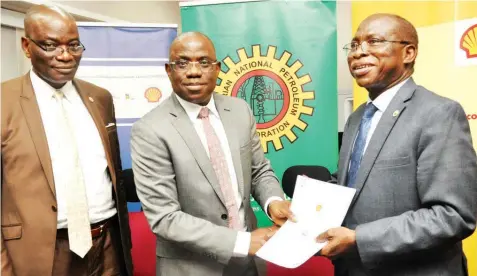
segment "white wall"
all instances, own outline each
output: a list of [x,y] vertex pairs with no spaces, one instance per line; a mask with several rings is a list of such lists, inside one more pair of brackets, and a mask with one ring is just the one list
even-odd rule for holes
[[2,9],[1,14],[1,65],[0,69],[1,73],[1,82],[5,81],[9,79],[17,77],[27,72],[31,66],[30,61],[25,57],[21,47],[21,38],[24,34],[23,27],[23,14]]
[[1,80],[4,81],[18,76],[19,68],[19,62],[16,54],[11,54],[17,52],[16,42],[16,32],[15,28],[10,27],[1,25],[1,30]]
[[54,3],[65,5],[112,17],[131,22],[140,23],[151,23],[174,24],[180,24],[180,18],[179,1],[51,1]]
[[339,1],[337,4],[337,27],[338,31],[337,40],[338,53],[337,57],[338,79],[338,131],[342,132],[347,119],[352,109],[352,78],[348,68],[346,56],[342,48],[343,46],[351,41],[352,34],[351,25],[351,1]]

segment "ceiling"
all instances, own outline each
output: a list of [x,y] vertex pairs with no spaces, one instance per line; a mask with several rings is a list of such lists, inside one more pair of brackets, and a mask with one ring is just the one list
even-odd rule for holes
[[[28,1],[1,1],[1,8],[14,11],[16,12],[25,13],[34,4]],[[88,22],[94,21],[96,22],[101,21],[94,18],[92,18],[75,14],[72,14],[76,20],[77,21],[90,21]]]

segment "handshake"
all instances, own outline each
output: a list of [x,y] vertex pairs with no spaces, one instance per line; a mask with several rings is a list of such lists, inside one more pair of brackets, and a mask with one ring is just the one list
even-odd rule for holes
[[[270,239],[287,220],[291,220],[293,222],[297,222],[295,217],[290,209],[291,201],[272,201],[268,207],[268,213],[274,224],[273,226],[265,228],[259,228],[251,232],[251,238],[249,250],[249,255],[255,255],[258,250]],[[338,227],[336,228],[332,228],[320,234],[316,239],[317,242],[329,242],[326,246],[321,249],[320,255],[332,259],[338,257],[338,256],[347,252],[356,247],[356,236],[355,231],[344,227]]]
[[249,250],[249,255],[255,255],[258,250],[274,235],[281,225],[282,225],[289,219],[294,222],[296,221],[290,209],[291,202],[285,200],[281,201],[277,200],[271,202],[268,207],[268,213],[274,224],[273,226],[265,228],[259,228],[251,232],[251,238]]

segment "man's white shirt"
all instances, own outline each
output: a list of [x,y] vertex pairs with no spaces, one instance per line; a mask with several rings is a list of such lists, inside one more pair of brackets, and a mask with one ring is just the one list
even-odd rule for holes
[[[91,224],[102,221],[111,217],[117,213],[112,195],[112,183],[107,170],[107,162],[103,144],[100,137],[99,132],[91,116],[71,81],[68,81],[60,90],[64,93],[65,97],[63,104],[71,121],[72,126],[75,130],[73,134],[75,138],[80,161],[80,165],[84,178],[89,210],[89,219]],[[67,228],[66,206],[66,191],[68,188],[68,183],[64,181],[67,175],[73,173],[64,170],[60,160],[61,153],[59,146],[61,142],[60,136],[58,132],[57,116],[61,113],[57,102],[54,95],[56,89],[52,87],[30,70],[30,76],[38,104],[48,144],[52,166],[55,186],[57,205],[57,228]]]
[[395,96],[399,90],[409,79],[408,77],[407,79],[390,88],[382,93],[372,102],[368,97],[367,103],[369,104],[371,101],[377,108],[377,110],[372,117],[371,124],[366,137],[366,142],[363,154],[366,150],[370,140],[383,114],[386,110],[392,100]]

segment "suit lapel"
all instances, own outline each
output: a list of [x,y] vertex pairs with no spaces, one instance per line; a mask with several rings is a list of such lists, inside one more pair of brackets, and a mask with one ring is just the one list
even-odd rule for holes
[[351,135],[346,135],[346,140],[342,142],[342,148],[341,150],[344,154],[343,159],[344,157],[343,166],[342,164],[339,174],[343,177],[340,177],[339,185],[345,186],[346,182],[349,165],[350,158],[356,136],[359,129],[361,118],[364,112],[364,105],[362,105],[350,119],[347,132]]
[[390,103],[383,114],[372,136],[365,152],[363,156],[356,180],[355,187],[357,191],[352,204],[356,201],[364,186],[371,170],[374,165],[376,159],[392,129],[402,113],[404,112],[409,100],[417,87],[411,78],[404,84]]
[[184,140],[199,166],[222,203],[225,205],[225,200],[222,194],[219,182],[216,175],[209,158],[193,125],[182,106],[180,104],[175,95],[171,95],[169,99],[172,103],[172,109],[170,113],[172,117],[172,123]]
[[39,159],[47,179],[48,184],[53,195],[56,199],[56,193],[51,160],[46,134],[42,120],[41,115],[31,81],[29,73],[27,73],[23,79],[21,100],[20,103],[27,122],[31,137],[35,146]]
[[111,175],[112,182],[115,190],[116,190],[116,172],[114,167],[114,163],[112,159],[111,152],[111,146],[109,142],[109,138],[105,127],[105,123],[99,111],[95,98],[91,95],[89,91],[83,87],[81,83],[76,80],[73,80],[73,85],[75,86],[78,93],[88,111],[92,117],[101,138],[107,161],[109,170]]
[[225,97],[218,94],[214,94],[214,98],[216,105],[216,107],[219,113],[221,121],[225,130],[233,162],[238,185],[240,194],[243,196],[244,194],[244,184],[242,170],[240,155],[240,146],[237,137],[239,136],[235,133],[234,124],[236,117],[234,118],[231,106],[226,104],[223,97]]

